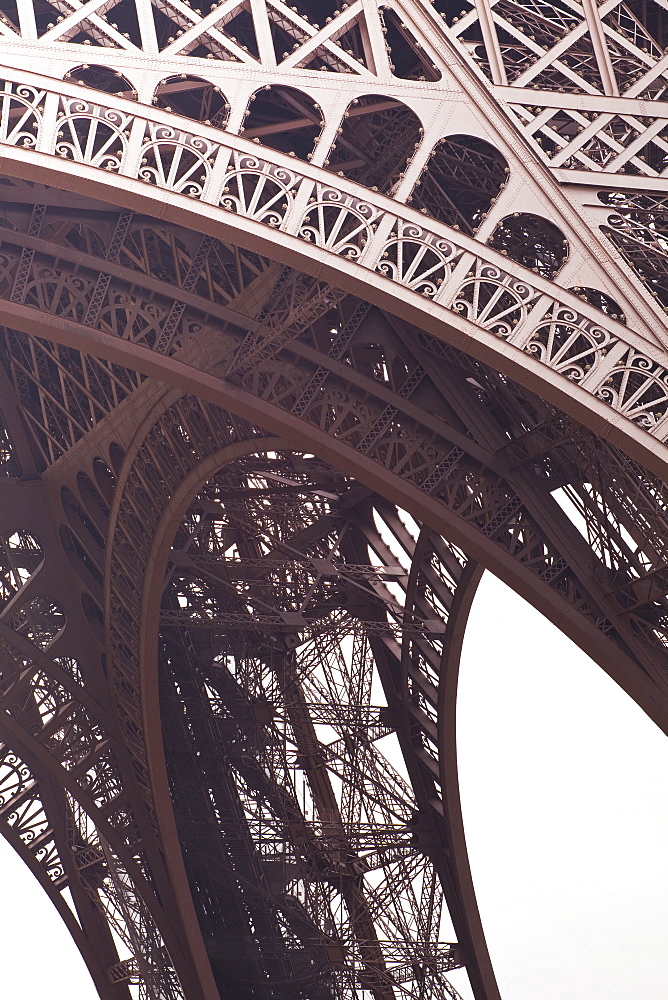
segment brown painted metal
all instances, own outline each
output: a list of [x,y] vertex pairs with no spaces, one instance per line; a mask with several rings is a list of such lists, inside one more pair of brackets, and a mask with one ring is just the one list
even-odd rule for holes
[[467,859],[457,775],[456,694],[460,651],[469,610],[482,570],[491,569],[578,643],[668,733],[668,521],[664,486],[668,459],[668,291],[665,245],[668,21],[661,3],[605,4],[362,0],[346,6],[301,4],[124,0],[79,5],[21,0],[0,16],[0,753],[0,830],[37,877],[73,934],[102,1000],[457,1000],[448,973],[464,966],[476,1000],[500,1000]]

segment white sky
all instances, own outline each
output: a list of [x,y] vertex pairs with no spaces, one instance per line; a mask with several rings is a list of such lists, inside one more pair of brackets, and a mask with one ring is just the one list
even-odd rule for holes
[[465,646],[459,698],[459,751],[464,817],[477,895],[502,994],[508,1000],[665,1000],[668,992],[668,741],[606,674],[528,606],[487,574],[475,601]]
[[[460,765],[465,822],[479,903],[504,1000],[665,1000],[668,961],[668,741],[609,679],[569,642],[493,578],[486,576],[475,602],[464,651],[459,705]],[[46,897],[0,837],[0,868],[3,891],[0,912],[0,953],[3,999],[97,1000],[82,961]]]

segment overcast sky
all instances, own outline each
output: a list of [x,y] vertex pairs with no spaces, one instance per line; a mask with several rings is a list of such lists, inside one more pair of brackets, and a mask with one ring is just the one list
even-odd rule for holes
[[[504,1000],[665,1000],[668,971],[668,742],[607,677],[553,628],[494,579],[486,576],[476,599],[464,651],[459,705],[460,763],[465,822],[479,902]],[[95,1000],[96,995],[79,955],[45,896],[0,837],[2,999]]]

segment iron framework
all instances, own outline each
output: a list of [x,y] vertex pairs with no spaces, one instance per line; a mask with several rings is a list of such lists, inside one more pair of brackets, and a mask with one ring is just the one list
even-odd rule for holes
[[668,97],[668,16],[663,0],[362,0],[340,5],[334,0],[200,0],[197,10],[186,0],[2,0],[0,15],[0,829],[48,893],[81,950],[102,1000],[455,1000],[464,974],[476,1000],[500,1000],[468,866],[457,780],[455,709],[460,647],[481,572],[491,569],[578,643],[668,733],[668,521],[665,480],[668,463]]

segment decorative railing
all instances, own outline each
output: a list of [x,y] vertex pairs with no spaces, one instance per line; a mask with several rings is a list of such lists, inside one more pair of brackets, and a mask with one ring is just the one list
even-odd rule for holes
[[350,274],[351,267],[359,268],[369,284],[382,284],[387,294],[401,299],[472,336],[485,332],[488,346],[496,337],[546,366],[546,382],[566,378],[661,441],[668,439],[668,360],[665,351],[548,279],[510,260],[505,255],[398,202],[310,164],[258,146],[242,137],[201,124],[196,132],[183,127],[186,119],[120,99],[113,108],[76,86],[34,76],[20,81],[18,71],[7,69],[0,91],[0,140],[7,146],[19,146],[28,153],[48,154],[86,168],[94,167],[118,178],[119,189],[126,177],[218,209],[229,227],[231,216],[266,227],[268,239],[277,242],[292,236],[330,254],[332,265]]

